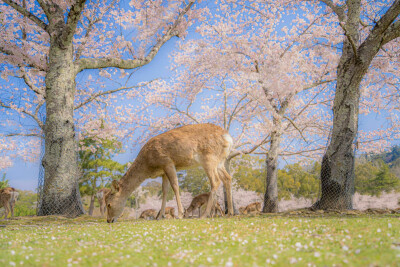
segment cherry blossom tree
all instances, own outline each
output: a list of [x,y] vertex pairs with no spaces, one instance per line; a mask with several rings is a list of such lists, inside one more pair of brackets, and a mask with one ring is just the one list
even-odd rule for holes
[[[74,110],[108,95],[111,100],[110,94],[128,90],[130,86],[123,86],[118,89],[106,90],[101,87],[88,87],[86,83],[90,82],[92,71],[86,77],[81,71],[109,68],[116,69],[101,70],[100,72],[106,79],[116,75],[126,76],[126,70],[139,68],[151,62],[161,48],[167,41],[176,36],[184,36],[187,28],[202,12],[191,8],[195,4],[193,0],[161,1],[152,1],[136,0],[128,2],[115,0],[105,1],[70,0],[66,1],[55,0],[51,1],[41,0],[2,0],[0,7],[0,24],[1,28],[0,53],[1,75],[3,79],[10,79],[10,84],[3,86],[8,93],[5,98],[0,99],[0,107],[22,117],[27,117],[38,126],[24,132],[16,130],[6,135],[15,135],[43,137],[45,141],[45,153],[42,161],[45,171],[44,193],[41,202],[39,215],[59,214],[80,215],[83,211],[79,204],[79,197],[76,193],[78,172],[76,136],[74,116]],[[93,121],[89,114],[93,109],[88,108],[80,119],[84,121]],[[19,93],[20,103],[13,98]],[[15,86],[16,79],[18,84],[23,86]]]
[[[369,95],[365,98],[374,101],[361,106],[361,111],[367,109],[376,104],[375,110],[384,105],[379,104],[386,101],[392,102],[397,96],[389,93],[393,88],[398,89],[398,59],[400,28],[400,1],[375,1],[353,0],[341,1],[321,0],[298,4],[304,12],[319,13],[331,13],[334,20],[327,25],[338,30],[342,39],[339,45],[341,55],[337,67],[337,77],[335,97],[333,107],[333,127],[330,142],[322,161],[321,176],[321,186],[322,192],[321,199],[315,204],[315,208],[327,209],[331,208],[340,209],[352,209],[352,196],[354,192],[354,165],[355,159],[353,146],[358,132],[358,122],[360,110],[360,99],[362,95],[362,89],[369,91]],[[398,113],[391,118],[393,120],[389,130],[398,130]],[[390,89],[376,90],[383,84],[387,85]],[[382,130],[374,134],[380,137],[385,136]],[[380,80],[378,84],[370,84],[374,80]],[[378,72],[378,77],[372,76]]]
[[[249,7],[247,1],[219,1],[217,12],[210,15],[195,31],[202,37],[181,43],[179,52],[173,55],[174,65],[177,75],[170,83],[162,82],[154,83],[149,87],[156,87],[151,91],[158,92],[146,97],[146,102],[169,110],[168,114],[150,125],[157,129],[189,123],[208,122],[215,122],[230,131],[235,140],[235,151],[229,156],[228,160],[242,153],[263,153],[267,155],[267,187],[264,212],[278,211],[277,173],[279,156],[315,156],[317,152],[321,153],[329,130],[330,115],[326,110],[330,107],[332,96],[328,86],[335,78],[334,70],[338,57],[336,51],[328,46],[316,46],[310,39],[311,32],[324,28],[325,14],[310,15],[305,19],[296,17],[289,26],[281,26],[281,20],[292,13],[277,9],[265,14],[266,4],[253,2]],[[336,42],[333,33],[329,42]]]

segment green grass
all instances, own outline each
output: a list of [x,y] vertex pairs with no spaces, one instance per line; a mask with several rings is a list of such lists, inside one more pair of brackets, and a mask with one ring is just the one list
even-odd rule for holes
[[75,219],[70,219],[59,217],[28,217],[0,222],[8,226],[0,228],[0,266],[18,265],[35,266],[181,266],[293,266],[400,266],[400,218],[396,215],[376,216],[328,216],[324,217],[276,216],[263,215],[255,217],[243,217],[208,219],[203,220],[195,219],[152,221],[135,220],[108,224],[102,220],[86,216]]

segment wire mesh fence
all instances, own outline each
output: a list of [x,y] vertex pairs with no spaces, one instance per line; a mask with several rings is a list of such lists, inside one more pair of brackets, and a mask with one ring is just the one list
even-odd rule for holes
[[[70,191],[71,185],[66,185],[67,188],[59,187],[64,183],[51,183],[45,179],[45,170],[43,164],[40,164],[39,168],[39,172],[37,194],[37,203],[36,212],[38,216],[53,215],[61,215],[69,217],[75,217],[82,214],[84,211],[79,190],[79,180],[77,176],[73,185]],[[40,157],[42,163],[45,152],[45,142],[42,138],[41,153]],[[66,195],[61,193],[66,190],[70,190],[68,197],[64,197]],[[76,152],[77,162],[79,157],[78,151],[76,148],[77,154]]]

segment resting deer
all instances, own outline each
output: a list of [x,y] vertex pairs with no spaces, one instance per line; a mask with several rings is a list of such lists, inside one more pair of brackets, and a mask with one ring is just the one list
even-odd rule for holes
[[[193,198],[193,199],[189,207],[185,211],[184,217],[187,218],[189,215],[189,213],[192,213],[192,218],[193,216],[193,211],[198,208],[199,210],[199,218],[201,213],[200,210],[203,205],[208,204],[210,193],[203,193]],[[212,215],[216,214],[218,210],[223,218],[223,215],[224,217],[222,209],[219,203],[217,201],[212,209],[211,215],[214,216]]]
[[15,217],[14,216],[14,209],[15,203],[18,197],[19,193],[14,188],[10,187],[5,187],[7,188],[0,189],[0,208],[3,207],[4,207],[5,211],[5,214],[4,219],[7,219],[8,214],[11,210],[11,218]]
[[96,196],[98,200],[100,207],[100,212],[102,217],[103,217],[105,212],[106,212],[105,198],[106,194],[110,192],[112,190],[108,188],[102,188],[97,191]]
[[141,214],[139,218],[148,219],[155,219],[157,214],[156,210],[154,209],[146,209],[148,210],[144,210]]
[[[165,216],[163,217],[167,218],[167,214],[168,215],[171,215],[169,216],[168,217],[175,218],[175,209],[172,207],[166,207],[165,210]],[[160,210],[157,215],[157,219],[161,218],[162,217],[161,212],[161,210]]]
[[208,200],[206,210],[202,216],[203,218],[210,215],[211,209],[216,198],[216,192],[222,180],[227,192],[229,214],[233,216],[233,211],[231,191],[231,177],[225,169],[224,164],[225,160],[229,154],[233,143],[232,139],[228,132],[220,127],[212,124],[197,124],[195,125],[189,125],[174,129],[154,137],[149,140],[142,148],[137,157],[124,176],[119,181],[113,180],[112,185],[111,192],[106,195],[107,217],[107,222],[111,223],[116,221],[122,212],[127,199],[130,195],[142,182],[148,178],[163,177],[163,183],[162,187],[163,195],[161,211],[161,215],[165,215],[165,207],[169,181],[174,191],[178,208],[178,218],[183,218],[183,209],[179,193],[179,188],[176,170],[199,166],[203,167],[209,179],[211,186],[211,193]]
[[255,202],[250,204],[245,207],[243,207],[239,208],[239,212],[242,214],[257,213],[261,212],[261,203],[259,202]]

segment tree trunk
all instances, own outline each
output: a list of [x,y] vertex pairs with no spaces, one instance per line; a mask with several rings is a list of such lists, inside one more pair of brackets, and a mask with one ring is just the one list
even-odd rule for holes
[[266,213],[278,212],[278,189],[277,182],[278,160],[278,156],[279,148],[281,140],[281,119],[274,119],[275,123],[275,130],[271,133],[270,148],[267,155],[266,160],[266,169],[267,167],[266,182],[267,186],[264,198],[264,203],[263,212]]
[[357,60],[352,51],[349,43],[345,41],[345,47],[338,66],[336,91],[333,108],[333,124],[331,140],[322,161],[321,172],[321,198],[312,207],[316,209],[335,209],[344,210],[352,208],[352,197],[354,193],[354,170],[355,158],[353,144],[357,134],[358,128],[359,101],[360,95],[360,84],[364,76],[373,57],[361,58]]
[[93,214],[94,209],[95,195],[92,195],[90,201],[90,207],[89,205],[88,215],[92,216]]
[[38,211],[38,216],[47,215],[63,215],[75,217],[84,213],[78,187],[78,177],[77,144],[75,138],[75,134],[73,114],[74,110],[75,79],[76,75],[73,60],[73,48],[72,44],[65,44],[56,34],[50,38],[49,67],[45,80],[46,86],[46,120],[44,132],[45,136],[45,153],[42,163],[45,171],[42,197]]

